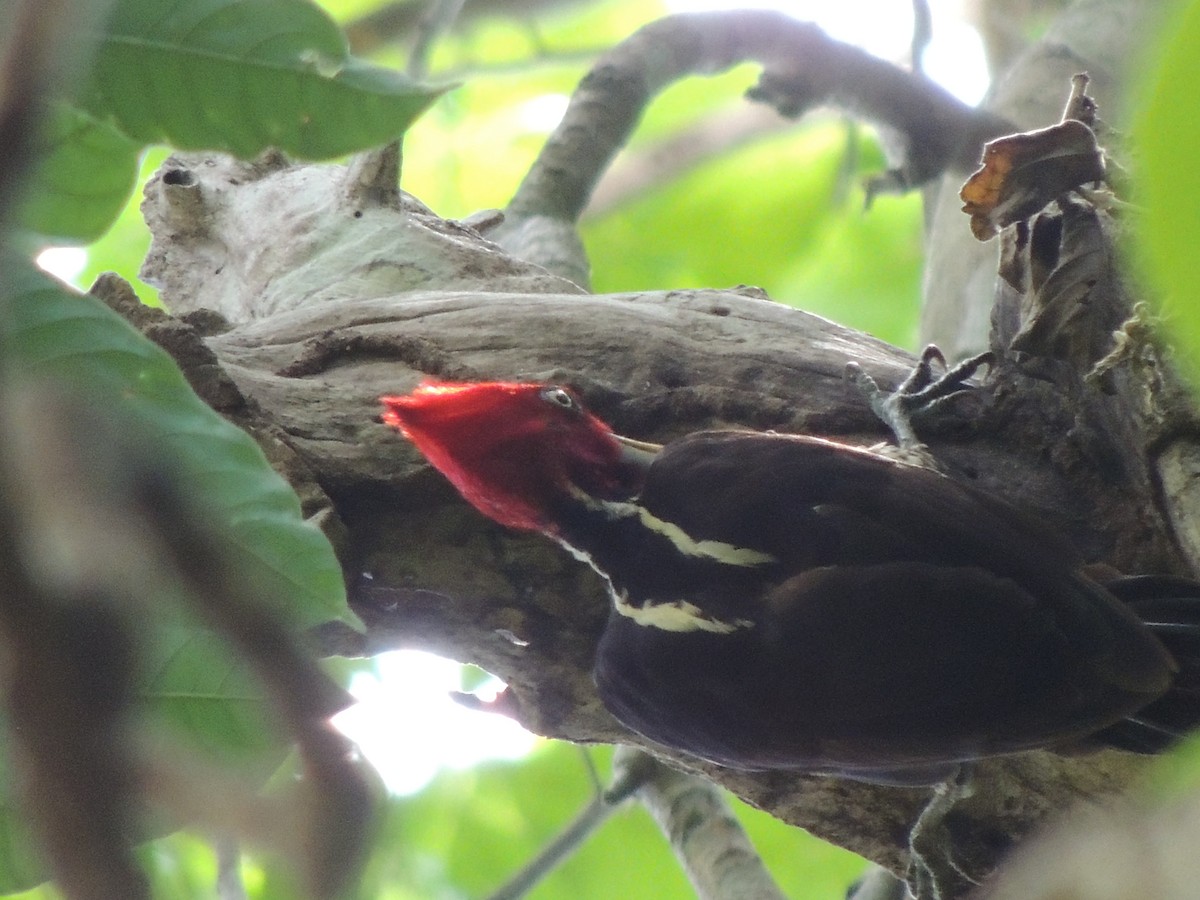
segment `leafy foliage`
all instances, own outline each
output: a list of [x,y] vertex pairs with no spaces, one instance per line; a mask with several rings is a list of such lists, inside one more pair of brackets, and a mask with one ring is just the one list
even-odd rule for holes
[[23,214],[25,226],[43,235],[60,239],[92,241],[104,234],[112,223],[115,213],[125,205],[135,184],[140,146],[112,126],[75,107],[60,102],[52,105],[37,157],[43,160],[36,173]]
[[258,570],[254,577],[266,598],[288,598],[287,605],[276,610],[298,629],[337,619],[353,624],[357,621],[346,605],[341,570],[325,537],[313,526],[302,521],[298,497],[266,461],[260,449],[247,434],[218,415],[195,395],[170,357],[93,298],[70,295],[44,276],[30,273],[7,298],[8,327],[3,336],[3,353],[27,376],[47,375],[75,391],[87,391],[119,406],[119,415],[140,419],[183,470],[185,479],[228,528],[228,546],[245,556],[247,566]]
[[[583,234],[594,261],[596,291],[717,287],[749,282],[764,288],[776,300],[836,319],[901,345],[914,345],[921,269],[920,198],[883,197],[867,212],[859,180],[884,166],[874,142],[848,130],[842,122],[811,122],[789,134],[774,136],[722,156],[584,226]],[[845,171],[846,158],[861,159],[853,172]]]
[[[1196,246],[1200,243],[1200,222],[1195,211],[1200,203],[1200,168],[1196,164],[1196,147],[1200,145],[1200,122],[1191,114],[1195,61],[1200,51],[1200,2],[1179,3],[1167,19],[1152,64],[1145,66],[1133,142],[1138,158],[1135,199],[1141,208],[1135,220],[1135,251],[1143,272],[1158,295],[1166,327],[1191,379],[1193,391],[1200,385],[1200,317],[1196,310],[1197,281],[1195,267]],[[1164,802],[1200,791],[1200,738],[1194,735],[1156,763],[1149,777],[1152,795]]]
[[119,0],[102,37],[90,85],[81,95],[81,103],[96,116],[110,116],[126,134],[143,143],[166,142],[183,149],[217,149],[247,158],[271,146],[305,158],[325,158],[383,142],[400,134],[436,94],[391,69],[368,65],[349,56],[343,34],[323,10],[306,0]]
[[[97,412],[154,437],[162,455],[179,466],[177,475],[209,514],[218,539],[237,562],[238,575],[254,584],[258,595],[296,631],[335,619],[354,625],[358,621],[346,605],[340,567],[325,536],[301,517],[298,499],[248,435],[216,414],[194,394],[171,358],[94,299],[64,292],[46,277],[30,272],[14,280],[11,267],[1,352],[9,365],[29,378],[46,377],[74,393],[89,398]],[[251,762],[264,776],[281,761],[286,748],[259,685],[226,642],[188,615],[173,597],[164,596],[157,617],[142,622],[141,696],[150,717],[197,749],[229,759]],[[0,855],[0,892],[12,892],[37,880],[38,865],[21,833],[20,814],[0,782]]]
[[[444,773],[419,794],[390,800],[373,855],[359,888],[359,897],[386,897],[398,900],[454,900],[465,896],[486,897],[551,840],[593,796],[594,787],[582,754],[589,754],[600,772],[606,772],[611,755],[609,748],[582,749],[548,742],[521,763],[487,763],[469,771]],[[643,900],[692,896],[692,891],[656,827],[635,803],[620,809],[582,848],[533,890],[530,900],[608,900],[613,897]],[[788,896],[822,898],[838,896],[865,865],[859,857],[822,842],[738,803],[737,811],[755,844],[771,863],[772,872]],[[212,868],[211,850],[182,835],[161,844],[157,851],[171,864],[161,868],[199,883]],[[243,873],[253,897],[286,896],[287,873],[269,864],[249,863]]]
[[[351,59],[341,32],[320,8],[302,0],[265,3],[119,0],[100,35],[89,83],[70,100],[55,100],[36,149],[41,160],[21,213],[23,228],[62,240],[93,240],[105,232],[129,200],[144,143],[166,139],[181,147],[221,149],[250,156],[272,146],[303,156],[331,156],[393,140],[438,93],[396,73]],[[198,509],[204,509],[233,579],[274,606],[274,614],[296,631],[330,620],[358,622],[346,606],[341,571],[323,534],[301,520],[298,500],[247,435],[218,416],[195,396],[170,358],[93,299],[71,295],[8,259],[5,264],[3,354],[9,373],[46,378],[88,401],[97,414],[127,427],[158,447]],[[140,620],[141,719],[189,747],[267,774],[282,759],[287,743],[274,721],[263,689],[228,643],[187,613],[176,597],[164,596],[158,616]],[[43,877],[41,863],[29,841],[7,777],[0,782],[0,893],[26,888]]]
[[303,158],[329,158],[396,139],[442,90],[422,85],[391,69],[368,64],[350,56],[343,33],[322,9],[307,0],[117,0],[102,34],[96,36],[96,54],[90,78],[72,104],[58,103],[43,142],[45,154],[23,221],[24,227],[61,240],[91,241],[103,234],[127,201],[137,173],[137,156],[144,145],[165,142],[182,149],[212,149],[248,158],[272,147]]

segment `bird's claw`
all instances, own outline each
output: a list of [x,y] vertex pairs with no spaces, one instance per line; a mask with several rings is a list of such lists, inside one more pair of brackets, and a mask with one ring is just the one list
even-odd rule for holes
[[887,392],[854,361],[846,365],[846,375],[864,395],[876,416],[889,427],[902,449],[910,449],[922,445],[914,430],[914,422],[929,415],[951,397],[971,389],[965,382],[983,366],[994,363],[994,355],[989,351],[970,358],[948,368],[939,376],[935,376],[933,365],[935,361],[942,367],[946,367],[946,361],[940,349],[932,344],[925,348],[913,370],[893,392]]

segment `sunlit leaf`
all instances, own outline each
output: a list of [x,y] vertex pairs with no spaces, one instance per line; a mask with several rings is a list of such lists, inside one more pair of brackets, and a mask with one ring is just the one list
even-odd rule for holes
[[1175,340],[1191,360],[1193,381],[1200,381],[1195,361],[1200,360],[1200,316],[1196,310],[1196,249],[1200,244],[1200,169],[1195,152],[1200,143],[1200,120],[1194,115],[1196,59],[1200,56],[1200,3],[1190,2],[1165,32],[1144,84],[1134,135],[1139,165],[1140,246],[1146,257],[1148,272],[1165,299]]
[[93,76],[80,101],[95,117],[110,117],[127,136],[143,143],[169,143],[179,148],[223,150],[247,158],[272,146],[304,158],[327,158],[381,144],[399,136],[441,90],[422,85],[393,70],[373,66],[350,57],[342,32],[321,8],[305,0],[118,0],[99,43]]

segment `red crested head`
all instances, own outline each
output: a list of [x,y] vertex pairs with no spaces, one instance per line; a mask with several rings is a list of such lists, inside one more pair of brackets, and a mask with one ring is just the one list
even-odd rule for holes
[[604,500],[628,499],[638,492],[652,447],[615,436],[604,422],[588,412],[571,390],[553,385],[513,383],[426,383],[407,396],[383,396],[383,420],[410,439],[434,467],[443,473],[470,503],[489,517],[509,527],[558,535],[554,512],[579,492]]

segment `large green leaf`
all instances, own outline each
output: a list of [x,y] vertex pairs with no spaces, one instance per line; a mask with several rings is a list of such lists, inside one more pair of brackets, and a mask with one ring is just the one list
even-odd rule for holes
[[96,117],[110,117],[129,137],[144,143],[166,142],[183,149],[214,149],[249,158],[272,146],[304,158],[327,158],[382,144],[399,136],[441,90],[417,83],[398,72],[367,64],[350,56],[343,33],[322,9],[306,0],[118,0],[98,45],[93,76],[80,101]]
[[50,107],[36,151],[40,163],[26,189],[28,198],[20,212],[21,225],[33,231],[58,240],[89,241],[99,238],[122,210],[136,182],[141,147],[109,124],[97,120],[83,111],[63,103],[55,103]]
[[140,697],[148,704],[147,710],[180,741],[221,761],[247,768],[257,765],[259,777],[267,777],[281,761],[285,746],[280,731],[270,728],[269,708],[261,686],[246,663],[232,655],[225,639],[192,623],[156,623],[142,651]]
[[258,446],[243,432],[212,411],[193,392],[169,356],[95,299],[70,294],[45,277],[29,272],[10,297],[3,349],[7,359],[27,374],[49,376],[101,396],[141,422],[183,466],[186,480],[216,514],[230,550],[243,558],[249,576],[297,629],[336,619],[355,624],[357,620],[346,605],[341,571],[328,542],[318,529],[302,520],[298,498],[282,478],[270,468]]
[[[299,501],[288,485],[270,468],[257,445],[246,434],[217,415],[194,394],[171,358],[95,299],[70,293],[39,273],[9,265],[0,353],[12,371],[33,377],[47,377],[86,396],[100,415],[131,424],[143,440],[155,441],[165,459],[176,459],[183,488],[200,499],[195,508],[210,517],[206,528],[218,538],[235,573],[295,631],[331,620],[358,623],[346,604],[341,570],[325,537],[301,517]],[[261,687],[226,641],[198,623],[176,597],[164,596],[156,616],[138,617],[142,711],[150,725],[164,729],[192,749],[265,776],[284,756],[286,740],[273,726]],[[27,888],[41,879],[40,869],[4,780],[0,776],[0,894]]]
[[343,33],[321,9],[306,0],[118,0],[102,34],[96,36],[93,70],[73,105],[59,101],[49,107],[38,149],[39,163],[20,216],[21,226],[58,241],[89,242],[103,235],[125,205],[136,182],[139,157],[146,144],[164,143],[185,149],[218,150],[249,158],[271,147],[305,158],[328,158],[377,146],[399,137],[443,89],[421,84],[391,69],[369,65],[349,55]]

